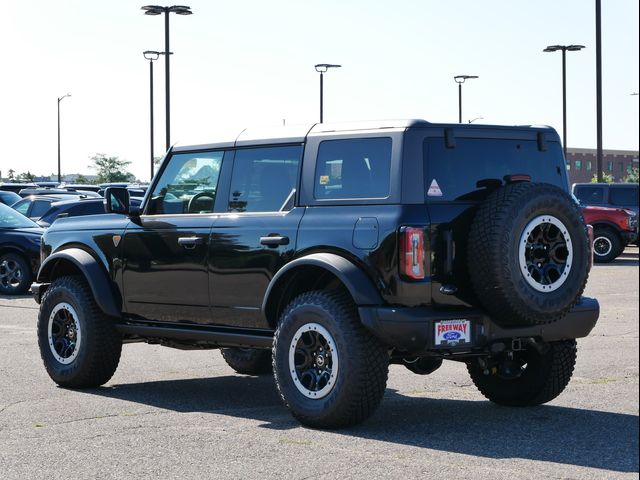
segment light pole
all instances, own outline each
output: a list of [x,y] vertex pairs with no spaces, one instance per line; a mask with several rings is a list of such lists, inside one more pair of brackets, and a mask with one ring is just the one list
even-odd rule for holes
[[565,158],[567,154],[567,138],[566,115],[566,51],[578,51],[585,48],[583,45],[552,45],[545,48],[542,52],[551,52],[562,51],[562,85],[563,107],[563,146]]
[[315,64],[315,70],[320,73],[320,123],[323,123],[323,77],[324,73],[326,73],[329,68],[340,68],[342,65],[332,64]]
[[61,97],[57,97],[57,142],[58,164],[58,183],[61,183],[62,179],[61,178],[61,166],[60,143],[60,103],[63,99],[67,97],[71,97],[71,94],[66,94]]
[[169,36],[169,13],[175,13],[179,15],[190,15],[194,12],[191,11],[189,6],[177,5],[166,7],[155,5],[149,5],[141,7],[145,14],[155,16],[164,13],[165,17],[165,89],[166,127],[166,149],[168,150],[170,146],[170,59]]
[[476,117],[476,118],[468,120],[469,125],[470,124],[477,120],[481,120],[485,118],[483,117]]
[[603,182],[603,143],[602,120],[602,53],[601,30],[601,0],[595,0],[595,8],[596,60],[596,150],[597,172],[597,179],[599,183]]
[[458,86],[459,114],[459,123],[462,123],[462,84],[468,79],[475,79],[479,78],[478,76],[468,75],[459,75],[453,77]]
[[150,178],[152,181],[154,174],[154,122],[153,93],[153,62],[159,58],[160,52],[156,51],[144,51],[143,55],[145,59],[149,60],[150,74],[150,170],[151,174]]

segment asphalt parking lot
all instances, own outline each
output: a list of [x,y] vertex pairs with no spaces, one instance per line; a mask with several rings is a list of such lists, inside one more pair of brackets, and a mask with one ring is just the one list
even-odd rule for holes
[[143,344],[125,345],[118,371],[104,388],[73,392],[56,387],[45,372],[38,353],[35,330],[38,305],[29,297],[0,297],[0,475],[1,479],[110,478],[464,478],[638,478],[638,409],[639,321],[638,248],[629,248],[612,264],[594,266],[585,294],[601,300],[601,320],[588,338],[579,341],[578,363],[571,383],[562,395],[548,405],[527,409],[499,407],[485,401],[472,384],[463,365],[449,362],[431,376],[416,376],[401,366],[392,366],[385,398],[377,413],[362,426],[335,432],[317,431],[299,426],[278,399],[272,377],[238,376],[226,365],[218,351],[188,352]]

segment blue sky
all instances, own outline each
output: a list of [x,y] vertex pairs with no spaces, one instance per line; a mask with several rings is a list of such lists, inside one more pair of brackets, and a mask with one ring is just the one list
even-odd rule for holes
[[[595,148],[595,2],[591,0],[481,1],[464,0],[326,1],[252,0],[219,2],[191,0],[192,17],[171,16],[172,141],[207,143],[249,126],[312,123],[318,119],[318,76],[313,67],[315,63],[340,63],[344,67],[325,76],[325,121],[401,118],[422,118],[435,122],[457,122],[457,89],[452,77],[460,73],[480,76],[463,86],[463,120],[484,117],[476,123],[505,124],[547,124],[562,130],[561,89],[561,54],[541,53],[550,44],[583,44],[586,50],[567,53],[568,89],[568,146]],[[146,3],[127,0],[98,1],[42,0],[20,2],[1,0],[4,23],[0,32],[4,64],[0,81],[2,96],[0,131],[4,152],[0,164],[3,175],[10,169],[50,175],[57,169],[56,98],[70,92],[71,96],[62,102],[62,173],[90,173],[88,156],[99,152],[133,161],[130,171],[147,180],[149,149],[149,71],[141,51],[164,49],[163,18],[145,16],[139,8]],[[634,0],[603,0],[603,44],[604,148],[638,150],[638,97],[629,95],[638,91],[638,2]],[[164,150],[164,62],[155,63],[156,154]]]

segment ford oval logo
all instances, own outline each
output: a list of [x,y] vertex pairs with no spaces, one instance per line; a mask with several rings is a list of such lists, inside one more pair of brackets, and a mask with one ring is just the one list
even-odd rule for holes
[[460,332],[454,331],[449,331],[451,332],[446,332],[443,336],[444,339],[448,341],[457,340],[461,337],[461,336]]

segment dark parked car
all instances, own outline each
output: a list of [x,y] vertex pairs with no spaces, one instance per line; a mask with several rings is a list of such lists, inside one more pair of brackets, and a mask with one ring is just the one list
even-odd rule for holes
[[12,205],[15,210],[35,221],[43,215],[50,207],[52,203],[64,200],[75,199],[80,197],[74,193],[66,192],[62,194],[32,195],[24,198]]
[[84,192],[87,191],[91,191],[97,193],[102,189],[99,185],[89,184],[59,184],[58,188],[67,190]]
[[79,191],[71,189],[55,188],[38,187],[36,188],[28,188],[22,189],[19,193],[20,196],[25,197],[33,195],[74,195],[88,197],[93,197],[97,198],[101,196],[97,192],[89,191]]
[[19,193],[22,190],[26,188],[36,188],[39,186],[33,183],[22,183],[6,182],[4,183],[0,183],[0,190],[5,191],[11,191],[15,193]]
[[273,373],[280,397],[298,420],[313,427],[334,428],[360,423],[375,411],[385,392],[389,363],[398,364],[421,376],[435,372],[445,360],[463,362],[480,393],[497,404],[523,407],[543,404],[556,398],[570,382],[576,360],[576,339],[586,337],[599,319],[598,300],[582,296],[592,257],[589,230],[569,192],[566,167],[558,134],[552,128],[429,123],[419,120],[285,127],[278,132],[246,130],[224,142],[176,147],[167,155],[140,208],[129,206],[127,189],[114,187],[105,191],[105,215],[59,219],[42,236],[42,266],[32,288],[40,309],[37,331],[41,357],[49,377],[65,388],[89,388],[107,383],[117,368],[123,343],[145,342],[183,349],[221,348],[225,361],[240,374]]
[[[104,214],[104,198],[82,198],[80,199],[70,199],[58,201],[51,203],[49,209],[40,217],[35,221],[42,227],[49,227],[56,219],[88,215]],[[131,197],[130,201],[132,206],[140,206],[142,198],[136,197]]]
[[17,193],[10,191],[4,191],[0,190],[0,203],[10,206],[14,204],[18,201],[22,199]]
[[39,253],[41,236],[44,230],[32,221],[4,204],[0,204],[0,294],[8,295],[25,293],[35,277],[39,264]]
[[131,196],[138,197],[144,197],[145,194],[149,186],[142,184],[134,184],[123,182],[116,182],[114,183],[105,183],[99,185],[100,189],[98,192],[100,195],[104,195],[105,189],[109,187],[115,187],[126,188]]

